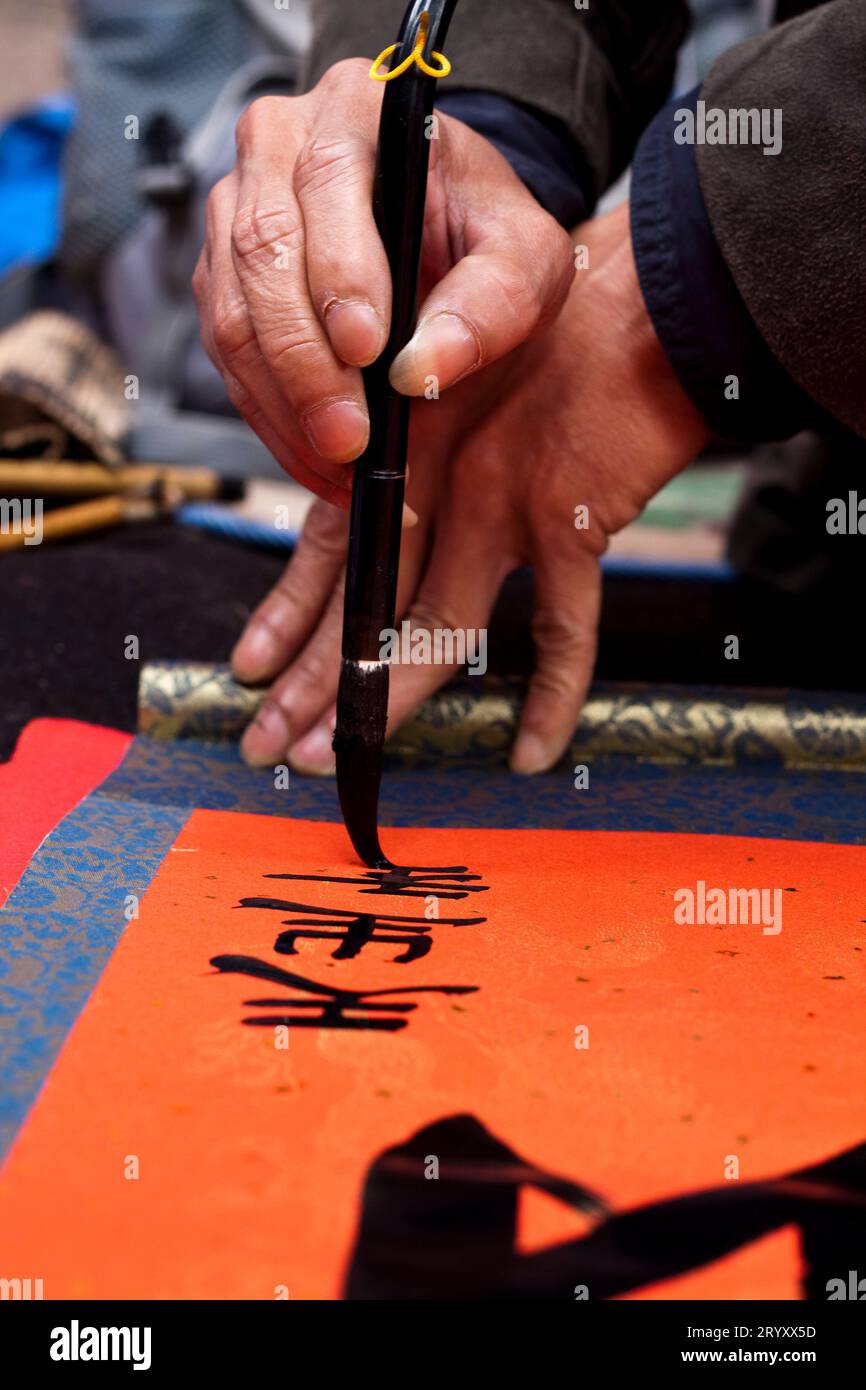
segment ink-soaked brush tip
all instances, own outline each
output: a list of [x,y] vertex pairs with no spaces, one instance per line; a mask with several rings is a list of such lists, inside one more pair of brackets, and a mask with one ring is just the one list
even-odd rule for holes
[[346,827],[355,850],[367,867],[377,869],[394,868],[381,849],[378,831],[378,805],[387,719],[389,668],[385,661],[357,661],[344,658],[342,662],[337,704],[337,717],[333,745],[336,758],[336,775],[339,798]]

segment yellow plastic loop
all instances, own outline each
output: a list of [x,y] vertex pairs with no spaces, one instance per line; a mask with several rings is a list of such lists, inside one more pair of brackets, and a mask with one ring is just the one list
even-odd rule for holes
[[425,13],[421,17],[415,46],[410,56],[390,72],[382,73],[378,70],[396,50],[398,45],[394,44],[385,49],[373,64],[370,71],[370,76],[373,80],[383,82],[391,81],[406,72],[414,62],[426,75],[438,78],[449,76],[451,69],[451,63],[443,54],[433,51],[431,56],[441,65],[437,68],[432,67],[424,57],[424,52],[429,24],[429,14]]

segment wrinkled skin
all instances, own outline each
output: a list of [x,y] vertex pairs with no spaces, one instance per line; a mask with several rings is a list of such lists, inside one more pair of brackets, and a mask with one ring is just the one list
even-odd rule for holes
[[[654,494],[697,454],[707,439],[706,427],[678,384],[656,339],[640,295],[630,243],[626,207],[580,229],[576,238],[590,247],[590,270],[579,274],[561,316],[549,330],[479,377],[413,409],[409,500],[420,521],[402,537],[397,619],[428,628],[485,628],[503,579],[519,565],[532,564],[535,580],[533,628],[537,662],[512,756],[512,768],[527,775],[551,767],[565,750],[592,677],[600,604],[600,561],[609,537],[635,518]],[[244,737],[243,754],[253,763],[270,766],[286,757],[302,771],[332,772],[331,738],[339,664],[346,516],[320,500],[312,508],[300,543],[280,582],[252,617],[233,655],[234,670],[242,680],[273,681],[267,701]],[[443,666],[393,666],[388,727],[393,729],[455,671]],[[589,528],[575,529],[575,507],[588,507]]]
[[[534,568],[536,666],[512,756],[512,768],[527,775],[553,766],[566,747],[592,676],[600,602],[600,559],[609,537],[637,516],[651,496],[700,450],[707,432],[668,367],[643,305],[631,252],[627,207],[577,229],[576,240],[590,249],[590,268],[575,275],[573,240],[544,212],[494,148],[460,122],[442,115],[431,151],[418,331],[391,368],[394,386],[417,401],[413,407],[408,495],[400,562],[397,618],[428,629],[482,629],[508,572],[527,563]],[[278,585],[253,614],[231,658],[240,680],[271,683],[267,700],[242,740],[243,755],[256,766],[289,761],[297,770],[331,773],[352,461],[365,449],[369,427],[360,368],[376,358],[386,342],[390,309],[388,268],[370,208],[382,85],[369,82],[367,63],[340,62],[304,97],[257,100],[239,121],[237,165],[209,199],[206,240],[194,278],[204,341],[237,409],[290,474],[317,494],[298,547]],[[391,670],[390,731],[455,672],[446,666],[395,665]],[[588,529],[575,529],[577,507],[588,507]]]
[[[348,507],[352,472],[346,466],[367,446],[369,423],[360,369],[378,357],[387,338],[392,296],[387,261],[372,215],[372,188],[383,86],[370,81],[367,62],[352,60],[334,65],[311,93],[297,98],[265,97],[251,104],[238,123],[236,168],[212,190],[207,207],[206,239],[193,280],[205,346],[222,375],[233,404],[289,473],[324,499]],[[437,139],[432,139],[422,270],[425,293],[416,334],[394,365],[392,381],[405,394],[423,396],[430,377],[441,391],[499,358],[553,320],[564,302],[575,270],[570,238],[538,204],[494,147],[462,123],[439,114]]]

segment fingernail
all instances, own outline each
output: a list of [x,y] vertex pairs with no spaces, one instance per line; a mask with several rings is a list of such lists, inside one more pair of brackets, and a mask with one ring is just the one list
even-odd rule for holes
[[257,623],[246,628],[232,651],[230,662],[233,672],[241,681],[250,682],[267,679],[279,658],[279,645],[273,632],[265,625]]
[[512,771],[520,775],[531,776],[545,771],[549,768],[551,761],[548,751],[545,746],[535,734],[528,732],[519,735],[513,749],[510,762]]
[[430,377],[434,378],[437,385],[451,385],[476,367],[481,355],[478,340],[461,317],[450,313],[440,313],[422,323],[412,339],[395,359],[390,372],[390,382],[396,390],[409,395],[423,395],[428,387]]
[[365,366],[377,358],[383,345],[385,335],[383,321],[371,304],[362,300],[334,301],[325,311],[325,323],[332,346],[339,357],[348,365]]
[[304,419],[304,426],[311,442],[319,454],[333,462],[348,462],[358,457],[366,446],[369,435],[369,419],[367,413],[355,402],[343,400],[324,404],[313,409]]
[[403,509],[402,524],[403,529],[413,529],[418,523],[419,519],[418,515],[409,505],[404,503]]
[[310,775],[329,776],[335,774],[335,757],[332,746],[333,730],[327,726],[319,726],[303,738],[289,750],[288,757],[289,765],[296,771]]
[[279,707],[267,700],[260,708],[251,724],[247,727],[241,742],[241,754],[245,762],[252,767],[260,767],[271,766],[284,760],[291,736],[287,720]]

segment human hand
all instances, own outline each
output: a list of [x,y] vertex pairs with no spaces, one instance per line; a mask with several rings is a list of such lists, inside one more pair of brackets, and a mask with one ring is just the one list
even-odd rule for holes
[[[532,564],[535,578],[533,630],[536,663],[511,760],[514,771],[532,774],[554,765],[567,746],[592,676],[601,594],[600,558],[611,536],[636,517],[654,494],[701,450],[709,432],[672,373],[644,307],[631,250],[627,207],[578,229],[577,238],[589,245],[591,268],[576,281],[562,314],[546,334],[473,382],[466,382],[440,401],[418,403],[413,416],[409,500],[421,520],[403,535],[397,617],[427,630],[485,629],[504,577],[519,565]],[[253,615],[232,656],[235,673],[243,680],[276,680],[241,745],[247,760],[264,766],[287,760],[301,771],[330,772],[335,764],[331,746],[339,668],[346,517],[318,502],[282,581]],[[392,665],[390,682],[389,733],[455,671],[444,666]],[[576,529],[576,508],[586,508],[586,528]]]
[[[253,102],[238,122],[236,167],[209,195],[205,244],[193,278],[203,340],[236,408],[290,475],[326,500],[347,508],[351,494],[351,470],[345,467],[367,447],[369,421],[360,369],[379,357],[389,332],[391,291],[387,261],[373,217],[372,196],[382,86],[369,79],[369,62],[353,59],[334,65],[311,93],[295,98],[268,96]],[[461,122],[438,113],[438,138],[432,140],[421,279],[428,291],[415,335],[393,365],[392,381],[405,395],[422,396],[431,376],[441,391],[498,359],[553,320],[564,302],[575,269],[570,238],[540,206],[492,145]]]

